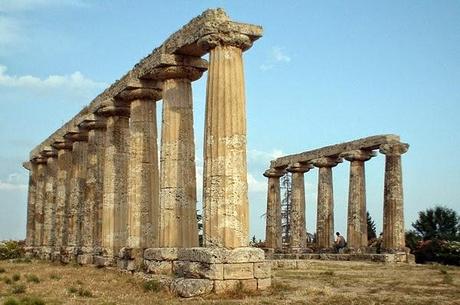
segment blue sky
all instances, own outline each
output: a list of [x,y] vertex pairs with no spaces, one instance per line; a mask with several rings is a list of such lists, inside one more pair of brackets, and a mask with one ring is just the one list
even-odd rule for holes
[[[460,148],[460,2],[453,1],[198,1],[97,1],[73,0],[0,0],[0,207],[0,239],[25,237],[27,173],[21,166],[31,149],[72,116],[107,86],[120,77],[172,33],[207,8],[223,7],[233,20],[263,25],[265,35],[244,55],[248,120],[248,150],[251,226],[251,234],[263,239],[265,221],[261,216],[266,208],[266,181],[262,174],[274,157],[308,150],[376,134],[395,133],[411,145],[409,152],[403,156],[406,228],[417,218],[417,212],[439,203],[460,211],[460,164],[455,158]],[[380,155],[366,164],[368,209],[381,231],[383,190],[384,157]],[[336,230],[345,231],[348,183],[348,163],[344,162],[334,170],[334,185]],[[194,84],[195,135],[197,146],[198,179],[201,179],[205,89],[205,76]],[[308,232],[315,231],[317,171],[306,174]]]

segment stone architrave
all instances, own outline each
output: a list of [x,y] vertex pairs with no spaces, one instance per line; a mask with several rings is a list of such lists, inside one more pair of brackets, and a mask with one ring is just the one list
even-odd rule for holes
[[363,150],[352,150],[354,151],[345,152],[339,155],[350,162],[349,198],[348,207],[347,236],[347,244],[349,248],[358,249],[363,247],[367,247],[367,233],[366,198],[365,175],[365,169],[364,162],[375,156],[375,152]]
[[163,80],[163,102],[161,148],[160,161],[160,205],[161,211],[159,233],[159,247],[198,247],[198,227],[196,211],[196,179],[195,148],[193,122],[193,105],[191,81],[199,79],[206,68],[207,62],[201,59],[193,58],[200,63],[200,67],[179,65],[173,65],[159,69],[155,73],[157,79]]
[[47,158],[47,167],[45,181],[45,200],[44,204],[43,241],[43,246],[50,247],[54,247],[55,243],[56,233],[55,235],[56,227],[55,219],[56,203],[56,191],[57,169],[57,152],[53,149],[42,151],[42,155]]
[[327,248],[332,247],[334,239],[334,216],[333,183],[332,168],[343,160],[340,158],[322,157],[311,161],[314,166],[319,168],[318,181],[317,208],[317,227],[316,234],[317,246],[320,248]]
[[129,107],[118,105],[113,100],[109,100],[98,109],[96,115],[106,116],[106,133],[105,144],[104,167],[103,194],[102,229],[102,234],[103,256],[112,257],[118,254],[119,250],[126,245],[128,234],[128,185],[129,135]]
[[272,168],[268,169],[270,170],[265,171],[263,175],[268,178],[267,204],[266,219],[266,228],[265,247],[273,249],[282,249],[282,230],[281,209],[280,186],[280,179],[286,172],[283,170],[279,170]]
[[81,130],[88,130],[86,174],[86,185],[84,199],[83,217],[81,246],[83,253],[88,253],[100,254],[102,245],[102,217],[103,195],[103,179],[104,159],[105,137],[105,118],[94,115],[88,115],[78,126]]
[[81,131],[76,129],[66,133],[64,136],[65,139],[72,142],[72,160],[70,184],[69,207],[67,211],[68,223],[68,230],[67,249],[68,253],[75,254],[77,249],[81,246],[81,237],[83,220],[82,217],[84,205],[84,197],[86,185],[86,174],[87,144],[88,136],[87,131]]
[[66,141],[63,138],[55,141],[51,146],[57,150],[57,170],[56,193],[55,226],[56,226],[55,233],[55,251],[59,252],[64,249],[67,245],[68,236],[69,216],[68,212],[69,208],[70,188],[70,182],[72,167],[72,142]]
[[248,196],[246,144],[246,104],[245,97],[242,53],[252,45],[251,37],[238,33],[230,33],[226,34],[212,34],[201,38],[197,44],[210,51],[206,98],[204,149],[203,201],[204,205],[204,246],[209,247],[215,246],[231,248],[244,247],[248,245],[248,235],[249,219]]
[[292,174],[292,193],[291,210],[290,214],[291,218],[290,225],[290,236],[289,247],[293,250],[300,250],[306,248],[307,237],[306,234],[306,210],[304,174],[314,167],[310,164],[305,164],[297,163],[289,166],[286,170]]
[[39,247],[43,245],[44,215],[45,194],[45,190],[46,168],[47,158],[40,156],[33,158],[34,163],[37,164],[37,182],[36,186],[35,207],[35,229],[34,246]]
[[28,195],[27,204],[27,216],[26,237],[26,246],[31,247],[34,245],[35,231],[35,210],[37,177],[37,164],[31,160],[28,162],[24,162],[23,167],[29,171]]
[[383,247],[386,251],[393,250],[404,250],[405,244],[404,215],[402,169],[401,162],[401,155],[407,152],[409,145],[405,143],[391,143],[380,146],[380,152],[386,156],[385,169],[384,195],[383,214]]

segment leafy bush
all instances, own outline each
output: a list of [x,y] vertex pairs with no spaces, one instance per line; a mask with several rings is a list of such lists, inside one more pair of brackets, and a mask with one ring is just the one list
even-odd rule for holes
[[13,298],[9,298],[5,300],[3,304],[4,305],[20,305],[19,301],[17,299]]
[[26,275],[26,278],[27,282],[40,283],[40,279],[38,278],[39,277],[33,274],[28,274],[30,275]]
[[0,268],[0,273],[4,273],[7,271],[3,268]]
[[149,292],[147,291],[155,292],[159,292],[161,289],[161,285],[159,281],[154,279],[146,281],[143,285],[144,291]]
[[23,244],[19,242],[15,241],[7,241],[3,242],[0,242],[0,260],[13,259],[22,257],[24,255],[24,251]]
[[14,275],[13,273],[12,280],[16,282],[20,280],[21,276],[19,273],[15,273]]
[[20,294],[25,292],[26,290],[26,286],[22,284],[13,284],[11,287],[11,293],[14,294]]
[[453,265],[460,265],[460,242],[456,241],[445,241],[433,239],[435,240],[431,240],[421,241],[413,251],[417,263],[437,262],[442,264]]

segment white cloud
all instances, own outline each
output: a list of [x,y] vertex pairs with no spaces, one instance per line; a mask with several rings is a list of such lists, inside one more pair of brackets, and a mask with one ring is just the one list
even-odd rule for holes
[[254,175],[248,172],[248,191],[251,193],[266,192],[267,190],[267,184],[266,180],[260,180],[256,179]]
[[287,55],[284,53],[284,48],[278,47],[273,47],[272,50],[272,56],[276,62],[282,62],[289,63],[291,60],[291,58]]
[[268,163],[273,160],[284,155],[284,153],[279,149],[273,149],[273,150],[269,152],[253,149],[249,150],[248,151],[248,157],[250,161],[254,161],[264,163]]
[[273,46],[270,51],[268,58],[265,63],[259,66],[260,70],[265,71],[273,69],[273,68],[279,64],[286,64],[291,62],[291,57],[287,55],[284,48],[277,46]]
[[9,175],[8,176],[6,180],[0,180],[0,190],[26,190],[28,187],[27,179],[28,179],[26,175],[17,173],[13,173]]

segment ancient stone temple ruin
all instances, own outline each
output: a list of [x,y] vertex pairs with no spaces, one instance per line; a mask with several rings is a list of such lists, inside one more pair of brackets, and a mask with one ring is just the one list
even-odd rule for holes
[[[405,248],[401,154],[407,152],[409,145],[400,141],[399,136],[393,135],[380,135],[325,147],[292,155],[281,157],[272,161],[270,167],[263,175],[268,178],[267,210],[266,225],[266,247],[273,258],[308,258],[357,259],[366,259],[385,261],[391,260],[405,262],[410,257]],[[384,190],[383,199],[383,232],[382,251],[384,255],[365,256],[368,252],[365,168],[365,162],[376,156],[376,149],[385,156]],[[332,169],[344,160],[349,161],[350,166],[347,229],[347,255],[343,256],[308,254],[313,252],[322,253],[333,253],[334,236],[334,213]],[[315,251],[306,246],[305,191],[304,175],[314,168],[318,168],[317,219]],[[280,177],[284,176],[287,172],[292,173],[292,188],[290,213],[289,238],[287,245],[283,245],[281,233],[282,232],[281,209]]]
[[[23,164],[30,172],[27,217],[27,243],[29,252],[44,259],[108,266],[158,275],[167,286],[183,297],[210,292],[220,292],[240,286],[247,289],[265,289],[271,285],[271,270],[262,250],[248,247],[248,196],[246,154],[246,120],[243,63],[243,55],[262,34],[261,26],[232,22],[222,9],[206,11],[173,34],[160,46],[134,66],[130,71],[94,99],[68,122],[31,151],[29,161]],[[196,214],[196,200],[195,151],[193,121],[192,82],[200,78],[207,71],[207,81],[204,143],[204,247],[198,247],[198,232]],[[162,100],[161,143],[158,150],[156,113],[157,103]],[[201,57],[209,53],[209,63]]]

